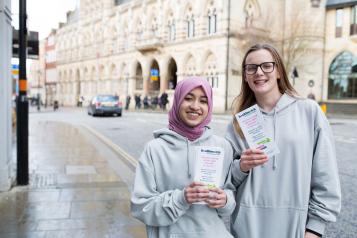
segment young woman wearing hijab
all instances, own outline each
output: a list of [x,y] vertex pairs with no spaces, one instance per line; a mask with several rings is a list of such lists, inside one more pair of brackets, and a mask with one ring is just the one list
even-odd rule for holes
[[335,221],[341,206],[341,193],[333,137],[328,121],[316,102],[299,97],[289,81],[281,58],[278,53],[271,45],[259,44],[250,48],[244,56],[242,64],[242,86],[241,93],[236,99],[234,105],[234,114],[257,104],[262,114],[264,125],[267,135],[275,141],[280,152],[270,158],[260,150],[248,147],[247,142],[236,119],[229,125],[226,137],[234,149],[234,161],[232,167],[233,181],[237,187],[237,208],[233,216],[233,233],[235,237],[244,238],[307,238],[322,237],[327,223]]
[[[232,189],[234,188],[230,181],[230,168],[233,156],[233,152],[229,143],[223,138],[213,135],[208,125],[212,116],[212,89],[206,79],[198,77],[192,77],[179,82],[175,90],[173,105],[169,113],[169,126],[154,132],[154,139],[147,144],[140,158],[137,168],[131,202],[132,215],[146,224],[148,238],[165,238],[174,237],[201,238],[232,237],[225,225],[222,216],[229,216],[235,208],[235,201]],[[223,186],[215,188],[209,188],[200,182],[194,181],[195,151],[196,146],[209,146],[222,148],[224,152],[221,181]],[[207,204],[193,204],[193,203],[205,202]]]

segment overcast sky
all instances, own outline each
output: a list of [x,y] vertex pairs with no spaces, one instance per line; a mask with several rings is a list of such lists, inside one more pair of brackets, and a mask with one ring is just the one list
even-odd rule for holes
[[[35,31],[39,32],[39,38],[42,39],[48,36],[52,29],[57,29],[59,22],[66,22],[66,15],[67,11],[74,10],[76,6],[79,1],[77,0],[27,0],[28,27],[30,31]],[[19,0],[11,0],[12,16],[12,25],[18,30],[19,6]]]

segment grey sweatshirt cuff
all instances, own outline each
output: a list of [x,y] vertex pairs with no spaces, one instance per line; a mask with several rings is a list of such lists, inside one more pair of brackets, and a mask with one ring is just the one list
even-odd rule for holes
[[246,178],[249,173],[248,173],[241,171],[240,166],[240,160],[234,160],[233,162],[232,173],[235,178],[236,179],[240,181],[242,181]]
[[306,227],[306,228],[316,232],[322,235],[323,235],[325,230],[326,224],[326,223],[322,221],[312,217],[309,217],[308,220]]
[[231,191],[227,190],[225,190],[225,191],[227,195],[227,202],[224,207],[218,208],[217,211],[222,215],[231,215],[235,208],[236,204],[235,200],[233,196],[230,196]]
[[185,210],[189,209],[190,205],[186,200],[184,194],[184,190],[180,190],[176,189],[174,193],[174,199],[175,203],[180,209]]

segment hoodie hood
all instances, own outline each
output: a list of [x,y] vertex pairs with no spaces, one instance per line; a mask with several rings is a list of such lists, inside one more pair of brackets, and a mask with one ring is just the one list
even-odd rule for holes
[[297,100],[297,98],[295,98],[285,93],[285,94],[282,95],[273,109],[269,112],[264,112],[260,107],[261,112],[265,115],[273,115],[279,113],[281,113],[286,109],[292,104],[296,102]]
[[[189,140],[185,137],[172,130],[168,128],[161,128],[163,129],[155,130],[153,133],[154,138],[160,138],[166,141],[170,144],[184,143],[186,144]],[[211,129],[207,126],[206,125],[204,132],[201,137],[193,141],[190,142],[193,143],[199,143],[199,141],[202,141],[209,137],[209,136],[213,134]]]
[[[277,115],[283,114],[289,107],[291,105],[296,102],[297,99],[285,93],[281,96],[276,105],[270,112],[265,112],[259,107],[262,114],[265,119],[267,127],[271,127],[272,125],[272,128],[268,128],[268,130],[275,141],[277,141],[277,131],[278,119]],[[273,163],[272,167],[274,171],[277,168],[278,164],[278,156],[280,155],[276,155],[271,159],[273,159]]]

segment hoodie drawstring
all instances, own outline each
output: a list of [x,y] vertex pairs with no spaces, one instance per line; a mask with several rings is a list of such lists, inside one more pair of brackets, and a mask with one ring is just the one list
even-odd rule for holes
[[[276,120],[277,108],[274,109],[273,122],[273,131],[274,141],[276,141]],[[275,170],[276,169],[278,165],[277,164],[277,155],[274,155],[273,158],[273,170]]]
[[187,161],[187,168],[188,178],[191,178],[191,171],[190,167],[191,169],[190,162],[190,158],[189,158],[191,153],[190,152],[190,148],[188,139],[186,139],[186,144],[187,148],[186,152],[187,150],[187,157],[186,155]]

